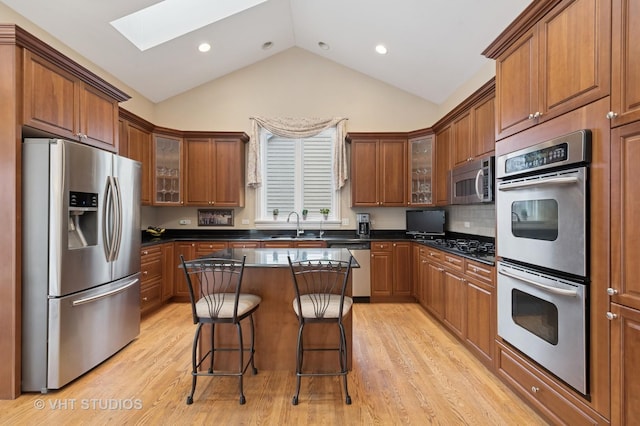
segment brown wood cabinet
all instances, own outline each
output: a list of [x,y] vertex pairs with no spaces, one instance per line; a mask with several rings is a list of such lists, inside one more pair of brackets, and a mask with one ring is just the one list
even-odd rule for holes
[[407,145],[408,149],[408,178],[407,185],[408,193],[407,197],[408,205],[413,207],[430,206],[434,204],[434,183],[435,143],[433,133],[429,131],[426,135],[419,132],[410,134]]
[[196,242],[174,242],[174,259],[173,263],[174,267],[174,298],[176,301],[187,302],[189,301],[189,292],[183,269],[180,267],[181,263],[181,255],[185,261],[196,259],[195,251],[196,247]]
[[407,139],[406,134],[353,133],[348,135],[351,145],[351,176],[352,206],[407,206]]
[[171,242],[162,244],[162,268],[163,272],[162,289],[161,293],[163,302],[166,302],[174,296],[174,279],[176,274],[181,272],[177,270],[175,263],[174,244],[175,243]]
[[476,101],[471,105],[467,111],[453,121],[453,136],[452,147],[454,154],[454,164],[456,165],[465,163],[481,156],[491,154],[495,149],[495,136],[494,103],[495,97],[492,84],[487,95]]
[[[515,42],[512,31],[506,31],[482,54],[496,60],[496,133],[498,140],[606,96],[610,93],[611,11],[611,2],[607,0],[562,0],[540,18],[534,13],[529,14],[535,21],[523,27],[527,28]],[[556,2],[538,2],[541,8]]]
[[24,124],[69,139],[78,141],[113,151],[118,151],[118,101],[125,98],[116,98],[84,82],[78,77],[47,60],[28,50],[24,50],[24,87],[23,118]]
[[141,171],[141,205],[152,205],[153,172],[152,149],[152,140],[151,131],[141,125],[122,118],[119,121],[119,127],[121,146],[119,153],[123,156],[138,161],[142,164]]
[[240,135],[228,136],[219,135],[214,137],[185,137],[185,204],[194,206],[239,207],[244,207],[245,142]]
[[635,121],[640,119],[640,42],[640,27],[638,23],[640,18],[640,4],[634,0],[612,0],[612,50],[611,101],[611,108],[612,126],[617,126]]
[[465,112],[454,120],[452,124],[452,132],[453,138],[451,146],[454,166],[455,165],[470,161],[473,157],[471,144],[472,142],[472,127],[473,123],[471,110]]
[[163,133],[153,133],[152,154],[153,163],[151,168],[152,194],[152,204],[158,206],[181,206],[183,202],[184,178],[183,155],[183,144],[182,137],[178,136],[174,132],[167,134],[168,129],[163,129]]
[[636,370],[640,364],[640,310],[623,306],[612,302],[611,309],[612,318],[611,325],[611,408],[611,425],[632,425],[640,419],[640,378]]
[[388,241],[383,242],[371,242],[371,302],[389,302],[414,301],[412,290],[412,253],[411,242],[407,241]]
[[160,244],[148,247],[141,248],[141,272],[140,297],[141,313],[145,313],[162,305],[163,267],[163,263],[162,248]]
[[452,165],[450,157],[450,152],[452,140],[452,127],[450,124],[443,127],[436,132],[436,145],[435,176],[435,204],[440,206],[449,204],[448,198],[449,196],[448,179],[447,175]]

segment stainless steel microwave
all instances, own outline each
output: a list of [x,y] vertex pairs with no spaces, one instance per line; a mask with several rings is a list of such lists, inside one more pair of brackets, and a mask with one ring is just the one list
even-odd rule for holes
[[494,201],[494,181],[495,159],[494,155],[476,159],[455,167],[449,172],[449,204],[465,204],[490,203]]

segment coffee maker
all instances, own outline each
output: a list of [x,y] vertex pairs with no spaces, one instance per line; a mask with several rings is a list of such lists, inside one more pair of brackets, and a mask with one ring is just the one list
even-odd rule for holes
[[356,217],[357,225],[357,234],[359,238],[369,239],[370,235],[370,217],[369,213],[358,213]]

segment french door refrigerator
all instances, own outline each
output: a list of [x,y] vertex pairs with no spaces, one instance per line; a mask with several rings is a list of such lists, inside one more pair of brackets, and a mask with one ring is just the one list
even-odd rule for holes
[[22,295],[22,390],[46,392],[50,389],[58,389],[107,359],[138,336],[140,328],[140,163],[96,148],[65,140],[33,138],[23,140],[23,192],[22,215],[23,220]]

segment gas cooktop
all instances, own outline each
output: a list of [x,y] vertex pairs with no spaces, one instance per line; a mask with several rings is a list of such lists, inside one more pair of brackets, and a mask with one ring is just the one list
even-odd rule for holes
[[446,237],[437,239],[421,241],[425,244],[467,257],[480,260],[491,263],[495,262],[495,243],[492,241],[487,241],[470,238],[449,238]]

